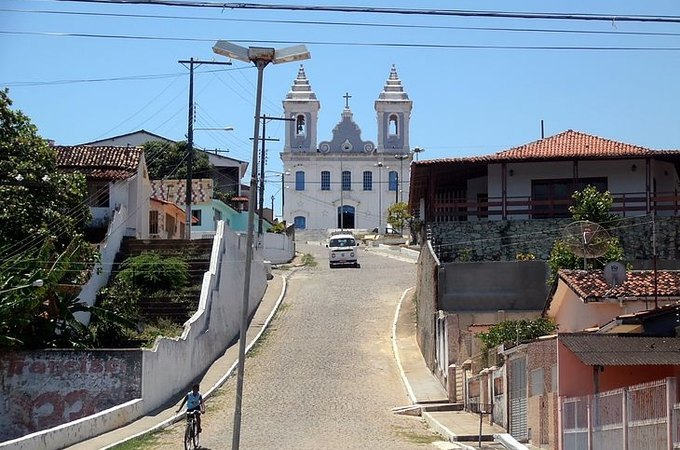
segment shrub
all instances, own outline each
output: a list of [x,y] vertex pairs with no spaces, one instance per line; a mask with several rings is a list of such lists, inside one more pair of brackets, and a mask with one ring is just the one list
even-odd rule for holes
[[535,339],[541,336],[551,334],[557,329],[557,325],[550,319],[541,317],[533,320],[507,320],[492,326],[488,332],[477,333],[477,337],[484,343],[484,347],[486,351],[502,344],[511,343],[517,344]]
[[128,259],[121,265],[122,269],[118,275],[121,280],[128,282],[142,290],[142,292],[153,292],[159,290],[174,290],[186,286],[189,281],[189,276],[188,265],[183,259],[173,256],[162,256],[155,252],[147,252],[138,256]]

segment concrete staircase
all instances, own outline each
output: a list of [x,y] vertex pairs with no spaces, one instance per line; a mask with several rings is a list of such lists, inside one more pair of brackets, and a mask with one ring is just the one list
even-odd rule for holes
[[176,301],[169,297],[160,296],[152,298],[143,298],[140,302],[140,315],[146,319],[167,318],[179,324],[184,323],[197,308],[199,301],[203,276],[209,267],[213,240],[209,239],[193,240],[189,241],[183,240],[140,240],[132,238],[125,238],[122,243],[114,265],[114,275],[118,272],[120,265],[125,259],[136,256],[146,252],[155,252],[161,255],[180,257],[188,263],[190,280],[189,285],[182,290],[184,301]]

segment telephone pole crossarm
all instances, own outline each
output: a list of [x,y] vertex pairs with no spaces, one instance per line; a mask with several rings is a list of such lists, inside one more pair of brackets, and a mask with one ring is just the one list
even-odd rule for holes
[[194,79],[194,66],[203,64],[220,65],[231,65],[231,62],[205,61],[195,60],[193,57],[188,60],[179,60],[178,62],[186,66],[188,63],[189,73],[189,96],[188,119],[187,142],[187,148],[186,152],[187,156],[186,201],[185,236],[186,240],[191,240],[191,229],[192,213],[191,209],[192,197],[192,171],[194,150],[193,147],[193,135],[194,111],[195,113],[193,89]]

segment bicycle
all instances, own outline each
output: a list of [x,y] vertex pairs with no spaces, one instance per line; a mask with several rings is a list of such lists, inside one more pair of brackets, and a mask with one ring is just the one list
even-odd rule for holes
[[197,411],[186,411],[186,426],[184,436],[184,450],[199,449],[199,434],[198,425],[196,417],[201,412]]

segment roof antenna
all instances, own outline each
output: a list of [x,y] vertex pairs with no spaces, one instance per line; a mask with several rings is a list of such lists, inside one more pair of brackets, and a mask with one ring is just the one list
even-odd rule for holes
[[544,122],[542,118],[540,122],[541,128],[541,139],[544,139]]

